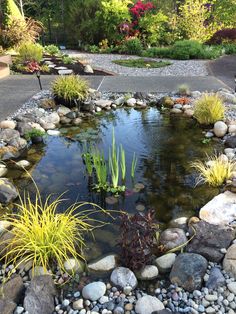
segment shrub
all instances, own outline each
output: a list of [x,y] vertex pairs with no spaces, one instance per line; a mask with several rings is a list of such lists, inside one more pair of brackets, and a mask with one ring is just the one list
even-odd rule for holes
[[142,55],[146,57],[153,57],[166,58],[170,58],[171,56],[171,49],[166,47],[151,47],[144,51]]
[[214,46],[209,46],[205,45],[204,47],[203,45],[203,49],[201,55],[199,55],[199,58],[204,59],[215,59],[219,57],[223,54],[223,50],[222,47]]
[[45,136],[45,132],[42,131],[34,128],[35,129],[33,129],[25,134],[25,138],[28,140],[29,140],[35,137],[40,137]]
[[[52,202],[50,195],[44,202],[42,199],[38,189],[33,201],[29,195],[25,195],[16,206],[18,210],[17,214],[10,214],[6,215],[6,220],[10,222],[12,226],[11,232],[12,237],[4,243],[8,246],[4,250],[4,258],[6,265],[14,264],[16,268],[32,260],[34,270],[35,266],[42,266],[46,270],[54,270],[57,266],[65,273],[64,261],[72,257],[77,260],[84,259],[83,253],[83,249],[85,245],[84,236],[86,232],[92,232],[95,228],[103,226],[103,222],[97,219],[93,220],[91,216],[97,213],[99,208],[104,213],[106,212],[97,205],[85,203],[76,203],[67,208],[63,213],[58,212],[58,208],[64,201],[61,196]],[[83,206],[91,205],[93,209],[81,210]]]
[[52,87],[53,93],[56,98],[62,99],[66,101],[75,105],[77,101],[83,101],[86,97],[88,94],[88,85],[87,81],[75,75],[69,75],[67,76],[61,76],[54,81],[52,85]]
[[190,87],[186,84],[182,84],[178,86],[178,94],[182,96],[187,96],[191,95]]
[[177,41],[173,46],[172,50],[171,57],[175,59],[181,59],[183,60],[195,58],[199,58],[202,54],[203,49],[201,44],[198,42],[194,40],[184,40],[182,41]]
[[207,162],[206,163],[199,161],[193,162],[191,166],[197,170],[199,174],[198,183],[208,183],[209,185],[217,187],[222,185],[225,181],[231,178],[232,174],[233,171],[236,165],[234,161],[230,160],[226,161],[224,160],[219,156],[214,156],[210,158],[209,157]]
[[224,44],[222,47],[223,51],[224,49],[225,54],[230,54],[228,55],[232,54],[236,54],[236,44]]
[[207,124],[212,124],[220,120],[224,119],[224,114],[225,110],[224,105],[221,98],[216,94],[204,94],[196,103],[195,105],[194,116],[200,124],[204,124],[209,125]]
[[209,41],[210,44],[217,44],[232,43],[236,43],[236,28],[231,28],[233,29],[228,28],[227,29],[223,29],[218,31],[213,35]]
[[143,50],[143,46],[140,40],[141,39],[135,38],[130,38],[132,39],[125,40],[123,44],[120,48],[120,52],[133,55],[139,55],[141,54]]
[[38,63],[42,60],[43,56],[43,49],[41,45],[28,42],[25,42],[20,46],[18,50],[19,52],[19,58],[20,62],[24,63],[31,62],[38,62]]
[[51,56],[55,56],[60,53],[60,52],[59,48],[55,45],[48,45],[44,47],[44,52],[50,55]]

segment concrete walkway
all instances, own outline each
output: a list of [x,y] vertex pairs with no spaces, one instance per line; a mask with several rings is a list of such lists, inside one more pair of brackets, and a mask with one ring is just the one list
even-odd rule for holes
[[[207,91],[216,90],[222,87],[226,87],[223,82],[211,76],[203,77],[140,77],[108,76],[104,77],[100,76],[84,76],[90,83],[91,87],[100,91],[123,92],[134,92],[138,91],[143,92],[171,92],[177,89],[178,85],[185,83],[189,85],[192,90]],[[0,121],[13,113],[18,109],[31,97],[39,91],[39,87],[37,79],[35,76],[17,75],[0,80]],[[42,81],[43,89],[50,89],[50,84],[55,78],[55,76],[50,75],[48,76],[42,76]]]

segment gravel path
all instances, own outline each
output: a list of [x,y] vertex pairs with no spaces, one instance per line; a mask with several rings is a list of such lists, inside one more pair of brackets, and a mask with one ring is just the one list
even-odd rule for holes
[[[140,58],[136,56],[132,56],[109,54],[97,54],[81,53],[77,51],[67,50],[64,52],[73,57],[78,57],[87,60],[92,66],[112,72],[120,75],[131,76],[208,76],[207,61],[197,60],[189,60],[185,61],[179,60],[172,60],[172,65],[166,67],[149,69],[143,68],[134,68],[124,67],[113,63],[112,60],[120,60],[135,59]],[[146,59],[155,60],[165,60],[163,59],[144,58]]]

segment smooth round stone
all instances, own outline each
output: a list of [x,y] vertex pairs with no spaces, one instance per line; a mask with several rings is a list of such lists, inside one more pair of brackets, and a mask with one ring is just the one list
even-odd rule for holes
[[64,262],[64,266],[66,271],[67,272],[71,274],[76,273],[80,273],[84,271],[84,263],[81,261],[77,260],[73,258],[71,258],[69,259]]
[[138,314],[151,314],[156,311],[160,311],[164,309],[164,305],[163,304],[160,300],[155,297],[148,295],[147,295],[138,299],[138,300],[135,307],[135,312]]
[[118,268],[114,269],[111,275],[110,280],[113,285],[119,287],[123,289],[127,286],[129,286],[133,289],[135,289],[136,288],[138,283],[135,275],[130,269],[123,267],[116,267]]
[[218,137],[222,137],[227,133],[228,127],[223,121],[217,121],[214,125],[214,134]]
[[134,107],[136,103],[136,99],[135,98],[132,98],[128,99],[126,103],[127,103],[127,106],[132,107]]
[[229,125],[229,130],[228,128],[229,133],[236,133],[236,125]]
[[5,121],[1,121],[0,124],[0,129],[15,129],[16,125],[16,123],[14,121],[10,120],[3,120]]
[[144,211],[145,210],[145,206],[141,204],[140,204],[136,206],[136,210],[139,211]]
[[80,310],[84,308],[83,303],[83,299],[79,299],[79,300],[73,302],[73,306],[72,306],[74,310]]
[[106,285],[102,282],[94,282],[85,286],[82,291],[82,294],[84,298],[92,301],[96,301],[101,298],[105,294],[106,290]]
[[8,171],[7,167],[5,165],[1,165],[0,163],[0,177],[4,177],[6,175]]
[[108,255],[98,259],[97,261],[92,262],[88,264],[88,269],[94,271],[100,271],[104,272],[105,271],[109,271],[113,269],[117,266],[117,260],[118,258],[116,254],[110,254]]
[[25,160],[20,160],[22,161],[18,161],[16,164],[17,167],[20,168],[29,168],[31,164],[30,163],[29,161]]
[[168,253],[160,257],[155,260],[155,263],[158,269],[161,273],[165,273],[170,271],[174,263],[176,258],[176,254],[174,253]]
[[48,130],[47,133],[48,135],[53,136],[59,136],[60,135],[60,131],[58,130]]
[[227,285],[227,286],[230,292],[232,292],[235,296],[236,294],[236,282],[232,282]]
[[114,204],[118,203],[118,198],[117,198],[113,196],[110,196],[105,198],[106,203],[110,205],[114,205]]
[[145,265],[143,269],[136,273],[137,278],[141,280],[152,280],[156,278],[157,278],[159,271],[158,273],[158,268],[156,266],[152,265]]
[[174,114],[178,114],[182,113],[182,110],[180,109],[174,108],[169,111]]
[[64,299],[62,303],[63,305],[63,306],[67,307],[70,303],[71,302],[67,299],[65,299],[65,301]]
[[214,137],[214,133],[210,132],[209,130],[205,135],[206,138],[210,138]]
[[14,314],[22,314],[24,311],[24,307],[18,306],[17,306],[14,312]]

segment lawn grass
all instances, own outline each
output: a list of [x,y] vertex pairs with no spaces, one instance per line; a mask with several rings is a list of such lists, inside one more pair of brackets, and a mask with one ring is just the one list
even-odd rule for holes
[[168,61],[156,61],[140,58],[138,59],[121,60],[117,60],[111,61],[114,63],[123,66],[127,67],[142,68],[159,68],[171,65],[172,63]]

